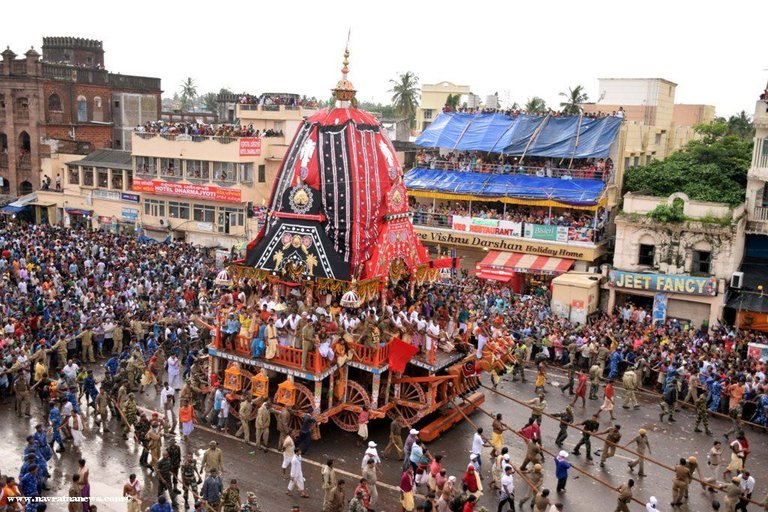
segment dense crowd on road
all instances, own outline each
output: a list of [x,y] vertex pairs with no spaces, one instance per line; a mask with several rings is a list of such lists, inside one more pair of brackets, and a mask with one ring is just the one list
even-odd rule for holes
[[138,125],[135,130],[138,133],[148,133],[166,135],[182,135],[212,137],[283,137],[283,130],[268,129],[264,130],[254,128],[253,124],[246,125],[196,123],[184,122],[149,121],[142,125]]
[[[79,449],[84,441],[85,409],[93,408],[95,421],[87,435],[111,435],[111,428],[134,438],[142,448],[141,463],[152,469],[159,498],[142,497],[135,475],[127,480],[123,492],[138,507],[142,499],[154,501],[153,511],[166,511],[180,494],[191,508],[220,503],[224,511],[257,510],[256,495],[243,499],[235,482],[227,486],[221,480],[222,451],[213,442],[200,460],[181,458],[197,423],[207,423],[228,432],[239,424],[229,417],[230,403],[221,385],[222,374],[211,373],[204,356],[213,317],[224,311],[222,331],[225,350],[238,334],[250,339],[253,358],[268,358],[278,344],[303,348],[304,329],[311,329],[319,344],[306,347],[336,361],[349,357],[347,339],[375,348],[398,337],[421,350],[472,353],[494,386],[501,378],[525,379],[525,364],[536,366],[531,419],[519,433],[528,439],[525,467],[534,464],[529,478],[539,485],[524,496],[511,462],[501,418],[496,418],[490,440],[479,428],[472,438],[472,454],[463,475],[447,475],[440,454],[431,454],[414,426],[393,421],[387,454],[403,457],[403,471],[398,477],[403,511],[429,506],[442,512],[475,510],[485,485],[497,489],[500,507],[522,497],[541,511],[560,510],[554,496],[566,488],[569,452],[557,452],[558,488],[552,492],[541,485],[545,468],[538,429],[544,414],[544,389],[553,366],[561,366],[568,376],[562,390],[573,394],[573,408],[602,396],[600,411],[614,418],[614,384],[624,385],[624,407],[638,407],[633,391],[642,389],[660,392],[660,421],[673,421],[678,405],[687,400],[697,412],[695,431],[709,430],[708,417],[717,412],[733,419],[725,455],[721,451],[713,474],[723,476],[727,503],[738,503],[747,496],[749,443],[744,429],[749,422],[765,428],[768,403],[765,362],[746,356],[748,342],[766,342],[765,335],[715,326],[696,326],[670,320],[654,325],[648,310],[627,304],[611,315],[597,315],[585,325],[575,325],[551,312],[547,289],[520,296],[504,287],[464,276],[449,281],[417,287],[412,297],[404,286],[388,287],[385,308],[377,299],[358,309],[341,308],[333,295],[317,296],[312,306],[300,292],[275,298],[270,287],[250,279],[238,280],[230,290],[206,251],[182,243],[145,244],[127,235],[11,223],[0,225],[0,353],[3,362],[0,393],[13,395],[17,415],[32,416],[31,399],[36,396],[35,415],[40,408],[40,425],[26,441],[20,478],[7,476],[3,495],[41,496],[46,490],[46,476],[62,452]],[[330,462],[323,469],[323,508],[332,511],[375,509],[379,455],[373,442],[363,455],[363,477],[349,493]],[[306,494],[301,457],[310,450],[314,417],[305,413],[298,433],[290,429],[291,412],[286,408],[275,415],[289,493]],[[254,419],[240,424],[243,440],[265,449],[273,416],[269,400],[240,402],[237,416]],[[137,405],[137,394],[153,387],[161,401],[162,415],[150,417]],[[68,492],[81,497],[89,496],[91,475],[84,459]],[[695,468],[685,460],[680,466],[686,489]],[[561,432],[575,426],[567,410],[560,416]],[[620,501],[631,497],[631,484],[618,492]],[[594,435],[620,436],[616,427]],[[584,437],[587,460],[591,460],[588,432]],[[609,462],[612,450],[603,450],[601,464]],[[681,483],[673,503],[685,500]],[[595,426],[588,421],[579,425],[589,432]],[[401,428],[409,428],[405,442],[401,437]],[[367,425],[367,410],[358,420]],[[418,492],[427,496],[419,506]],[[580,457],[580,443],[572,453]]]

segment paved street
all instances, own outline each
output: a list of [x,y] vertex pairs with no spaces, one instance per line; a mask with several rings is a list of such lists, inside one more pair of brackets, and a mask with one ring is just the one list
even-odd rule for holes
[[[274,451],[267,453],[257,452],[230,436],[199,428],[192,435],[191,449],[201,452],[212,438],[218,440],[225,455],[225,478],[238,478],[242,492],[255,490],[264,511],[287,512],[293,503],[300,503],[302,511],[321,512],[320,467],[327,457],[335,458],[337,469],[348,482],[348,498],[355,484],[364,448],[357,445],[356,436],[327,425],[322,428],[323,439],[313,444],[303,466],[311,499],[290,498],[285,495],[286,482],[280,475],[281,455]],[[639,428],[648,429],[653,457],[672,467],[680,456],[697,455],[707,476],[706,454],[714,438],[692,432],[692,414],[687,408],[677,415],[678,423],[658,425],[658,407],[653,398],[641,394],[641,410],[622,410],[618,399],[617,422],[622,425],[623,443],[635,435]],[[86,442],[82,452],[91,468],[93,496],[118,496],[129,473],[136,472],[145,485],[144,497],[155,496],[155,481],[138,463],[139,452],[133,441],[123,442],[115,422],[111,422],[113,432],[103,436],[92,430],[86,433]],[[6,421],[0,422],[0,434],[5,441],[0,447],[2,473],[17,474],[21,463],[23,438],[37,422],[38,402],[33,404],[33,419],[18,419],[14,416],[11,401],[7,399],[1,405]],[[558,496],[569,512],[613,510],[616,495],[594,481],[571,470],[567,493]],[[431,452],[445,454],[444,462],[449,474],[461,478],[467,463],[473,427],[464,421],[428,447]],[[647,478],[636,478],[635,496],[644,500],[654,494],[659,500],[660,510],[668,510],[671,497],[671,472],[652,464],[646,464]],[[618,486],[631,476],[626,465],[630,454],[620,452],[603,467],[586,465],[585,457],[570,456],[570,461],[614,486]],[[755,499],[762,499],[766,491],[766,435],[747,429],[752,451],[747,463],[757,480]],[[76,465],[77,455],[70,449],[63,455],[56,454],[51,465],[50,495],[65,495],[69,478]],[[384,460],[379,510],[399,511],[396,486],[398,480],[400,462]],[[508,425],[521,428],[529,414],[524,407],[486,391],[485,410],[492,413],[501,412]],[[689,505],[678,510],[701,511],[710,509],[711,494],[691,484]],[[533,397],[533,382],[523,384],[504,381],[500,385],[499,390],[521,399]],[[547,413],[561,412],[568,400],[558,389],[549,386]],[[556,421],[545,418],[543,424],[544,447],[555,451],[554,438],[557,433]],[[524,455],[522,441],[507,432],[505,438],[512,454],[512,462],[519,465]],[[380,444],[380,450],[386,444],[387,424],[381,421],[371,427],[371,438]],[[545,486],[555,491],[554,462],[548,457],[544,462]],[[586,419],[599,405],[599,401],[588,401],[587,408],[575,407],[576,422]],[[490,435],[490,419],[479,411],[470,417]],[[712,426],[717,438],[730,427],[728,422],[713,419]],[[156,409],[158,401],[153,390],[143,396],[143,405]],[[480,503],[495,511],[495,494],[487,491]],[[569,435],[566,445],[571,450],[579,436],[575,432]],[[102,504],[98,510],[124,510],[120,505]],[[520,478],[514,482],[519,497],[526,487]],[[608,417],[602,417],[601,430],[608,426]],[[594,441],[593,450],[602,447],[602,442]],[[484,472],[488,469],[488,456],[486,451]],[[606,504],[597,510],[593,505],[598,502]],[[275,445],[277,437],[274,432],[270,442]],[[635,503],[630,510],[642,510]]]

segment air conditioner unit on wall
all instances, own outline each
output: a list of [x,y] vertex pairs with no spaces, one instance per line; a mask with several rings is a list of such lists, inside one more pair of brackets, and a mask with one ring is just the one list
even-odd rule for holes
[[158,220],[160,226],[166,228],[170,228],[170,224],[169,220],[165,218],[162,218]]
[[730,284],[731,288],[740,289],[742,288],[743,282],[744,273],[740,271],[732,273]]

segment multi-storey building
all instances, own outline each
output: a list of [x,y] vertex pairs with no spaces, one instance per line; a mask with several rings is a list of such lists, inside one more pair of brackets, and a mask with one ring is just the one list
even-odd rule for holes
[[420,132],[426,129],[442,111],[449,95],[460,95],[470,108],[478,105],[479,103],[468,85],[458,85],[451,82],[444,81],[434,84],[421,84],[421,94],[419,106],[416,113],[415,129]]
[[132,142],[133,192],[141,194],[139,224],[149,235],[160,239],[170,236],[200,245],[229,247],[253,239],[260,227],[259,209],[269,197],[273,181],[291,138],[303,117],[313,113],[298,106],[278,105],[238,105],[236,114],[242,126],[258,130],[259,136],[242,137],[234,136],[175,135],[160,133],[134,133]]
[[160,105],[160,79],[111,73],[104,69],[104,52],[102,42],[72,37],[45,37],[43,41],[43,55],[30,48],[21,59],[9,48],[3,52],[0,67],[0,173],[3,193],[14,195],[25,194],[39,188],[42,178],[41,158],[53,152],[61,152],[60,146],[74,141],[82,153],[98,148],[125,147],[127,133],[138,124],[159,119]]
[[622,137],[625,142],[620,156],[624,169],[646,165],[654,160],[661,160],[671,153],[681,148],[695,137],[694,127],[698,124],[711,122],[714,118],[715,112],[714,106],[706,105],[674,104],[677,84],[663,78],[600,78],[599,83],[599,94],[597,102],[582,104],[583,112],[592,114],[600,112],[609,114],[622,111],[625,122],[622,129],[625,133]]
[[[612,268],[604,270],[608,278],[604,287],[608,292],[607,311],[612,312],[615,306],[634,305],[654,314],[654,318],[663,322],[667,318],[674,318],[698,328],[705,324],[713,328],[722,315],[731,278],[741,263],[744,254],[746,218],[744,203],[733,208],[726,204],[690,200],[684,193],[676,193],[666,199],[629,193],[624,196],[622,211],[615,217],[616,239]],[[678,209],[684,220],[663,222],[651,214],[660,204]]]

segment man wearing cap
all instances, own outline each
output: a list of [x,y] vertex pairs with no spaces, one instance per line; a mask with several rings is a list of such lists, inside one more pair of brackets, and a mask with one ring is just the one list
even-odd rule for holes
[[167,445],[167,449],[171,463],[171,470],[173,481],[174,491],[178,491],[178,479],[181,462],[181,451],[173,435],[166,436]]
[[240,512],[261,512],[260,508],[257,501],[257,497],[255,493],[248,491],[247,494],[247,501],[242,507]]
[[221,496],[222,512],[240,512],[240,491],[237,485],[237,479],[232,479],[229,486],[224,490]]
[[212,440],[209,444],[209,448],[205,450],[201,462],[201,473],[203,470],[206,474],[215,469],[219,474],[223,473],[223,457],[222,450],[217,446],[217,442]]
[[189,503],[188,499],[190,490],[191,490],[194,498],[198,493],[198,484],[202,483],[202,478],[197,469],[196,463],[194,460],[191,452],[186,452],[185,459],[181,467],[181,474],[182,486],[184,498],[185,508],[189,508]]
[[622,435],[620,431],[622,425],[616,424],[607,432],[601,455],[600,466],[605,467],[605,461],[615,455],[616,447],[621,439]]
[[[301,356],[301,366],[303,369],[307,369],[307,362],[309,351],[313,349],[316,343],[319,343],[319,339],[317,335],[311,317],[306,317],[306,323],[301,330],[301,339],[302,343],[301,347],[302,351]],[[301,317],[304,317],[304,312]]]
[[369,441],[366,450],[362,459],[361,469],[364,469],[367,465],[367,460],[373,460],[376,465],[379,465],[381,462],[377,449],[377,444],[373,441]]
[[244,399],[239,403],[238,412],[240,422],[240,426],[235,435],[237,437],[243,436],[243,440],[246,444],[250,444],[250,424],[253,407],[253,401],[250,399]]
[[265,400],[258,409],[255,421],[256,433],[256,437],[255,441],[257,445],[262,451],[267,452],[268,439],[269,435],[269,429],[271,421],[271,403],[267,400]]
[[625,372],[622,378],[622,382],[625,390],[623,401],[623,408],[628,409],[633,404],[634,409],[638,409],[640,407],[635,393],[637,386],[637,377],[634,370],[631,366]]
[[723,487],[725,495],[724,502],[726,512],[734,512],[742,494],[740,486],[741,480],[738,476],[734,476],[729,484]]
[[366,479],[362,479],[360,485],[356,488],[354,497],[350,500],[349,505],[348,512],[366,512],[370,509],[366,505],[365,490],[361,487]]
[[568,405],[563,413],[553,414],[553,417],[559,418],[559,431],[555,441],[555,444],[561,449],[568,435],[568,429],[574,420],[572,405]]
[[409,434],[406,438],[404,446],[404,456],[403,471],[410,465],[410,456],[412,448],[415,442],[418,438],[419,431],[411,427]]
[[540,490],[543,483],[544,477],[541,464],[535,464],[532,473],[528,475],[528,480],[533,487],[526,486],[527,490],[525,496],[521,499],[519,504],[522,510],[523,505],[529,500],[533,500]]
[[639,466],[639,471],[638,476],[646,476],[644,469],[644,457],[646,450],[651,454],[651,449],[646,430],[642,428],[640,428],[637,436],[626,443],[625,448],[634,442],[636,445],[636,451],[639,456],[635,459],[627,463],[630,471],[633,471],[635,466]]
[[514,471],[512,465],[506,465],[504,469],[504,475],[501,479],[499,500],[497,512],[502,512],[506,504],[510,505],[510,509],[514,512],[515,511],[514,496],[514,480],[513,475]]
[[[691,478],[691,474],[688,468],[686,459],[681,458],[678,464],[674,467],[675,475],[672,487],[673,500],[671,506],[676,507],[681,505]],[[738,483],[735,488],[738,490]]]
[[275,325],[274,317],[270,317],[268,320],[268,324],[266,328],[265,334],[266,338],[266,346],[265,359],[269,360],[274,358],[276,356],[279,338],[278,333],[278,329]]

